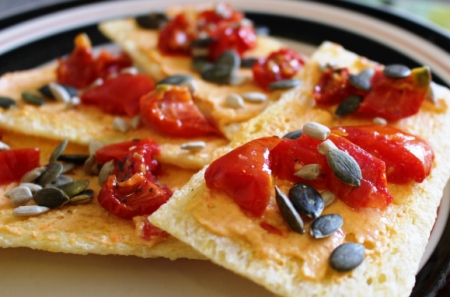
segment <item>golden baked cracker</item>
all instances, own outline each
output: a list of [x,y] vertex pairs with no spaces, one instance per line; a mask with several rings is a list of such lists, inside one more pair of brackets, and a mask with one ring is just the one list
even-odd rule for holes
[[[421,183],[398,185],[388,184],[389,191],[394,197],[393,203],[384,211],[369,209],[353,210],[338,200],[325,209],[325,213],[339,212],[344,218],[343,230],[328,238],[312,241],[306,236],[300,237],[292,232],[283,237],[266,232],[259,225],[259,221],[248,218],[230,198],[217,194],[211,195],[205,184],[204,177],[205,169],[198,173],[162,207],[149,218],[151,222],[192,246],[216,263],[250,279],[279,295],[292,296],[408,296],[413,287],[418,266],[436,217],[436,211],[450,173],[450,164],[446,160],[446,153],[450,148],[450,139],[445,135],[450,128],[450,90],[437,86],[437,105],[425,102],[418,114],[396,122],[395,126],[428,140],[434,148],[435,160],[431,174]],[[275,134],[281,136],[287,132],[301,128],[305,122],[303,118],[317,112],[326,113],[327,111],[312,106],[311,87],[315,84],[313,80],[305,85],[299,97],[279,101],[264,113],[248,122],[236,136],[233,147],[253,138]],[[346,51],[338,45],[325,42],[311,59],[306,71],[307,77],[318,78],[319,64],[328,62],[332,59],[340,64],[359,70],[370,62]],[[351,241],[364,244],[366,249],[364,262],[350,273],[338,273],[328,267],[328,258],[332,250],[343,241]],[[328,126],[366,124],[369,120],[334,119],[330,111],[329,115],[313,119]],[[265,215],[278,211],[273,196]],[[275,220],[281,220],[280,215],[267,217]]]
[[[187,245],[175,239],[169,235],[146,240],[140,237],[140,226],[138,216],[135,221],[121,219],[111,214],[99,205],[96,198],[100,189],[97,176],[86,176],[81,165],[68,174],[76,180],[88,179],[90,183],[88,188],[95,191],[94,200],[86,204],[76,205],[65,205],[34,217],[16,217],[12,215],[13,207],[9,198],[5,197],[4,193],[19,183],[13,183],[8,185],[0,186],[0,247],[26,247],[53,252],[60,252],[76,254],[99,254],[132,255],[142,257],[164,257],[172,259],[183,258],[203,259],[204,257]],[[1,139],[13,148],[39,147],[41,154],[41,164],[47,164],[49,156],[57,145],[58,141],[6,132]],[[181,169],[170,166],[163,166],[164,173],[159,179],[163,184],[167,184],[172,190],[178,189],[190,178],[194,171]],[[70,143],[65,152],[71,154],[87,154],[87,147]]]

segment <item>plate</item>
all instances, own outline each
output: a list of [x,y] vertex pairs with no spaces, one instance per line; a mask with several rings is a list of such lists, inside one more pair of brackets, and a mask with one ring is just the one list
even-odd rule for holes
[[[51,253],[21,248],[0,249],[0,286],[4,296],[96,296],[212,296],[273,296],[269,292],[247,280],[206,261],[185,260],[145,259],[134,257],[89,255],[85,256]],[[385,64],[402,63],[412,67],[428,64],[433,71],[433,78],[438,83],[450,86],[450,64],[441,61],[450,61],[450,35],[432,26],[401,15],[349,2],[339,1],[301,1],[229,0],[232,5],[246,12],[247,17],[259,25],[267,26],[273,35],[288,41],[305,53],[309,53],[324,40],[334,41],[354,52]],[[72,51],[74,36],[81,31],[86,32],[96,46],[104,46],[109,42],[98,32],[96,25],[99,21],[120,17],[137,15],[148,11],[161,10],[169,6],[188,2],[179,0],[159,1],[92,1],[88,4],[84,1],[70,1],[9,17],[0,21],[0,27],[7,27],[0,34],[0,74],[10,71],[32,68]],[[422,296],[436,293],[445,283],[450,264],[449,242],[450,238],[450,188],[446,187],[436,223],[416,277],[417,281],[411,296]],[[205,1],[189,1],[189,3],[201,3]]]

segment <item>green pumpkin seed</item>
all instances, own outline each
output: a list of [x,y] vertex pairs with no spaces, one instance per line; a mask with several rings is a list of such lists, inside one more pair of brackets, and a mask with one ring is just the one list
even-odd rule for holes
[[343,218],[338,214],[328,214],[319,217],[312,222],[310,232],[311,236],[317,239],[327,237],[331,235],[339,229],[343,224]]
[[0,97],[0,107],[3,108],[8,109],[12,107],[12,106],[16,106],[17,104],[15,100],[9,97],[1,96]]
[[354,112],[358,109],[360,105],[364,98],[360,95],[350,95],[341,102],[338,106],[335,112],[335,115],[340,116],[345,116]]
[[182,85],[188,81],[193,79],[193,77],[189,75],[180,74],[176,74],[176,75],[169,76],[161,80],[156,84],[159,85]]
[[306,180],[315,180],[319,177],[320,173],[320,165],[318,164],[310,164],[303,166],[301,169],[294,173],[295,176],[302,178]]
[[431,80],[431,71],[429,67],[428,66],[425,66],[421,67],[415,68],[411,71],[411,75],[413,76],[415,84],[419,87],[423,88],[428,87],[430,86]]
[[335,194],[330,191],[325,191],[321,193],[324,203],[325,208],[326,207],[331,204],[331,203],[335,201]]
[[47,169],[44,167],[37,167],[24,174],[20,180],[21,183],[29,182],[33,182]]
[[225,65],[216,65],[210,68],[207,68],[201,72],[201,76],[203,80],[219,84],[228,84],[232,82],[234,75],[234,70],[232,67]]
[[309,185],[305,183],[299,182],[292,187],[289,192],[289,197],[294,207],[298,212],[307,216],[314,219],[318,217],[321,213],[323,211],[324,205],[323,199],[318,191]]
[[112,172],[114,168],[114,160],[111,160],[102,165],[102,166],[98,174],[98,180],[100,185],[103,185],[107,180],[109,176]]
[[200,38],[196,39],[191,42],[191,47],[197,47],[202,48],[207,47],[212,43],[216,41],[216,38],[208,37],[204,37],[206,38]]
[[72,204],[78,205],[79,204],[85,204],[91,201],[94,195],[94,191],[90,189],[88,189],[84,191],[75,196],[71,197],[69,202]]
[[309,122],[305,124],[304,123],[303,130],[302,128],[304,134],[312,138],[320,140],[324,140],[328,138],[328,137],[331,132],[329,128],[321,124],[314,122]]
[[392,78],[404,78],[408,77],[411,73],[411,70],[407,66],[399,64],[390,64],[392,65],[387,65],[383,70],[384,75],[385,75]]
[[52,153],[49,159],[49,163],[55,162],[62,154],[66,148],[69,140],[65,139],[58,145]]
[[331,268],[337,271],[341,272],[345,272],[353,270],[357,267],[363,262],[364,258],[365,250],[364,245],[355,243],[344,243],[335,249],[330,256],[329,261]]
[[165,14],[161,13],[150,13],[150,14],[139,16],[135,18],[135,20],[138,26],[144,29],[159,29],[163,27],[169,20],[167,16]]
[[300,216],[287,196],[276,186],[275,187],[276,197],[276,201],[281,214],[292,230],[300,234],[304,234],[305,230],[304,223]]
[[247,58],[242,58],[241,61],[240,67],[243,68],[252,68],[257,61],[258,63],[258,58],[250,57],[245,57]]
[[25,217],[37,215],[47,212],[51,209],[50,208],[43,206],[32,205],[28,205],[26,206],[20,206],[14,209],[12,213],[13,216],[20,217]]
[[40,96],[30,92],[22,92],[21,97],[26,103],[39,106],[45,104],[45,99]]
[[40,206],[44,206],[52,209],[61,206],[69,201],[69,198],[61,189],[57,188],[51,187],[49,188],[44,188],[41,190],[35,193],[34,197],[33,197],[36,204]]
[[344,183],[355,187],[359,187],[362,177],[362,173],[359,165],[352,156],[351,157],[348,153],[338,149],[330,149],[326,155],[328,164],[335,175],[337,177]]
[[234,50],[228,50],[224,52],[216,59],[215,64],[215,66],[225,66],[231,68],[232,72],[236,70],[240,67],[241,61],[239,54]]
[[209,68],[211,68],[215,65],[209,61],[211,60],[204,56],[196,56],[194,57],[193,57],[191,66],[196,72],[200,73]]
[[283,138],[293,139],[297,139],[300,138],[303,132],[300,128],[299,130],[297,130],[289,132],[282,137]]
[[268,89],[271,90],[281,90],[288,89],[296,87],[300,85],[302,81],[299,79],[284,79],[286,80],[282,80],[274,82],[268,85]]
[[366,78],[366,76],[357,74],[359,75],[350,75],[349,80],[350,84],[356,88],[357,89],[368,92],[371,88],[371,84],[370,80]]
[[84,164],[87,159],[88,157],[89,159],[89,155],[83,154],[62,154],[56,159],[59,161],[61,161],[73,164],[80,165]]
[[33,197],[33,195],[31,191],[28,187],[22,186],[18,186],[8,191],[3,195],[9,198],[10,198],[12,205],[15,207],[19,206],[24,205],[30,201]]
[[39,176],[37,180],[37,184],[44,186],[51,183],[57,179],[57,178],[61,173],[63,169],[63,167],[61,163],[57,162],[52,162],[47,165],[45,171]]
[[80,193],[85,190],[88,186],[89,185],[89,181],[87,180],[76,180],[57,187],[58,188],[62,190],[68,197],[72,197]]

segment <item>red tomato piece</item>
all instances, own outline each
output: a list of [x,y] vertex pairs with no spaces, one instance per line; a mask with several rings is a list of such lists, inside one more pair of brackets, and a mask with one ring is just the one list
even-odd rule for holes
[[388,181],[394,183],[407,183],[413,181],[422,182],[430,173],[434,158],[434,153],[430,144],[419,137],[410,134],[391,126],[385,126],[376,125],[372,126],[353,126],[337,127],[332,129],[333,133],[337,133],[357,145],[386,163],[386,173]]
[[25,148],[23,149],[16,149],[0,151],[0,185],[8,184],[12,182],[19,181],[24,174],[40,165],[40,150],[37,148]]
[[162,28],[159,34],[158,41],[158,47],[163,53],[168,54],[190,54],[191,46],[190,47],[191,42],[197,38],[197,30],[194,21],[190,19],[187,15],[181,13],[176,16]]
[[269,151],[280,142],[280,139],[275,137],[266,137],[251,141],[235,149],[210,164],[205,173],[206,186],[211,189],[215,189],[223,191],[227,194],[243,209],[247,211],[252,215],[260,217],[268,205],[271,194],[273,192],[272,179],[269,161]]
[[256,81],[261,87],[266,89],[268,85],[276,81],[292,78],[303,66],[306,60],[299,54],[293,50],[287,48],[283,48],[279,50],[272,53],[265,59],[261,59],[255,63],[252,69],[253,75]]
[[392,78],[385,76],[381,70],[376,71],[371,82],[372,88],[370,92],[366,95],[357,112],[363,114],[375,117],[381,117],[389,121],[394,121],[416,114],[419,110],[426,97],[431,79],[431,75],[427,67],[422,67],[413,69],[411,75],[405,78]]
[[195,104],[189,91],[186,87],[173,85],[169,86],[165,86],[157,87],[155,90],[142,97],[140,102],[141,116],[147,123],[159,131],[167,135],[178,137],[192,137],[203,136],[216,133],[220,134],[216,128],[211,124],[208,121]]
[[217,34],[217,30],[220,24],[224,23],[228,23],[230,26],[237,23],[241,21],[244,17],[243,13],[239,12],[235,10],[228,4],[222,3],[218,3],[214,9],[205,10],[199,13],[197,22],[200,32],[206,32],[209,37],[215,37]]
[[150,223],[149,219],[148,221],[148,216],[140,216],[142,217],[137,217],[134,220],[136,224],[136,228],[139,228],[140,232],[140,237],[145,240],[149,241],[155,239],[161,239],[169,237],[169,234],[163,230],[157,227]]
[[139,114],[140,104],[140,98],[154,89],[154,83],[147,75],[139,75],[123,74],[114,78],[108,79],[102,84],[86,91],[81,97],[81,102],[85,104],[90,104],[95,105],[102,109],[106,113],[133,116]]

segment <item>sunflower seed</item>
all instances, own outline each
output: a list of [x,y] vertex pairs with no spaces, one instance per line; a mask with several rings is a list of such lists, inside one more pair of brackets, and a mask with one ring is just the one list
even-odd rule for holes
[[267,99],[267,95],[263,93],[259,92],[248,92],[240,94],[242,98],[246,101],[254,103],[261,103],[266,101]]
[[206,143],[202,141],[192,141],[190,142],[189,142],[181,144],[181,149],[183,149],[191,151],[198,151],[202,149],[206,146]]
[[165,14],[161,13],[151,13],[149,14],[136,17],[135,20],[138,26],[144,29],[159,29],[163,27],[169,20],[167,16]]
[[98,180],[100,185],[103,185],[107,180],[109,176],[112,172],[114,168],[114,160],[111,160],[102,165],[102,166],[98,174]]
[[306,180],[315,180],[319,177],[320,173],[320,165],[318,164],[310,164],[303,166],[301,169],[294,173],[295,176],[302,178]]
[[364,245],[356,243],[344,243],[336,248],[331,254],[329,260],[330,266],[335,270],[340,272],[344,272],[352,270],[359,266],[363,262],[364,258],[365,250]]
[[65,139],[55,148],[51,155],[49,159],[49,163],[55,162],[61,155],[67,147],[68,141],[69,140]]
[[88,175],[98,175],[99,173],[99,169],[97,161],[96,163],[95,155],[90,155],[88,159],[86,161],[83,166],[84,173]]
[[47,169],[44,167],[37,167],[24,174],[20,180],[21,183],[29,182],[33,182]]
[[361,169],[359,165],[352,156],[351,157],[348,153],[338,149],[331,149],[326,153],[327,161],[333,173],[344,183],[355,187],[359,187],[362,178],[362,174]]
[[360,95],[351,95],[346,98],[340,103],[335,111],[335,115],[340,116],[344,116],[350,114],[354,112],[358,109],[360,105],[364,98]]
[[186,81],[186,82],[182,84],[182,86],[186,86],[189,90],[191,93],[195,94],[198,89],[198,86],[195,80],[190,80]]
[[50,208],[55,208],[61,206],[69,201],[69,198],[61,189],[53,187],[48,187],[50,188],[44,188],[41,190],[35,193],[34,197],[33,197],[36,204],[40,206],[44,206]]
[[135,67],[129,67],[121,69],[120,73],[122,74],[126,74],[137,75],[139,72],[137,68]]
[[305,230],[303,221],[300,216],[295,209],[288,197],[276,186],[275,187],[276,197],[276,201],[279,208],[282,216],[286,221],[293,231],[298,232],[296,233],[304,234]]
[[86,180],[77,180],[65,184],[63,185],[57,186],[57,188],[62,190],[68,197],[72,197],[80,193],[85,190],[88,186],[90,181]]
[[1,141],[0,142],[0,151],[10,150],[10,147],[5,143]]
[[129,124],[132,129],[136,129],[139,128],[139,127],[141,123],[141,116],[139,115],[134,116],[132,119],[131,119]]
[[205,69],[201,72],[201,76],[203,80],[219,84],[228,84],[233,80],[234,74],[234,69],[231,67],[227,65],[217,65]]
[[199,38],[191,42],[191,47],[193,47],[202,48],[207,47],[212,43],[216,41],[216,38],[208,37],[204,37],[206,38]]
[[314,219],[320,215],[323,210],[324,206],[323,200],[321,196],[318,191],[309,185],[301,182],[299,182],[292,187],[289,192],[289,197],[296,210],[300,213]]
[[37,184],[44,186],[51,183],[56,180],[56,179],[61,173],[63,169],[63,167],[61,163],[57,162],[52,162],[47,165],[45,171],[39,176],[37,180]]
[[304,123],[303,130],[302,128],[304,134],[312,138],[320,140],[324,140],[327,139],[330,133],[331,132],[329,128],[321,124],[314,122],[309,122],[305,124]]
[[69,93],[62,85],[52,82],[50,83],[49,84],[49,88],[53,96],[56,100],[60,102],[67,103],[69,102],[72,96]]
[[427,95],[427,100],[431,101],[433,103],[437,103],[437,99],[438,99],[436,94],[436,90],[437,86],[436,83],[432,82],[430,82],[430,83],[426,97]]
[[371,83],[369,79],[364,75],[358,75],[350,75],[349,77],[349,81],[351,85],[355,87],[355,88],[366,92],[370,91],[371,87]]
[[40,96],[30,92],[22,92],[21,97],[26,103],[39,106],[45,104],[45,99]]
[[333,202],[335,201],[335,194],[330,191],[325,191],[321,193],[322,198],[324,202],[324,207],[328,206],[329,205]]
[[31,191],[28,187],[23,186],[19,186],[12,189],[7,192],[3,195],[11,199],[12,205],[15,207],[19,206],[24,205],[27,203],[32,199],[33,195]]
[[16,101],[11,98],[3,96],[0,96],[0,107],[3,108],[8,109],[12,107],[17,105]]
[[373,120],[373,123],[377,125],[385,125],[387,124],[387,120],[383,118],[379,117],[375,117]]
[[[47,84],[38,89],[38,90],[43,96],[48,98],[51,99],[56,99],[52,92],[50,88],[50,84]],[[71,86],[63,84],[57,84],[64,88],[69,95],[70,97],[77,96],[78,96],[78,90],[75,88]]]
[[214,66],[213,62],[212,64],[208,58],[209,57],[201,56],[194,56],[192,60],[192,62],[191,66],[195,71],[200,73],[209,68],[211,68]]
[[84,191],[75,196],[71,197],[69,201],[72,204],[78,205],[79,204],[85,204],[91,201],[94,195],[94,191],[90,189],[88,189]]
[[231,108],[236,109],[242,108],[245,106],[244,103],[243,99],[240,95],[233,93],[231,93],[225,98],[225,102],[226,106]]
[[66,162],[70,164],[80,165],[84,164],[87,159],[89,156],[90,155],[82,154],[61,154],[56,160]]
[[232,85],[237,86],[244,84],[247,80],[247,77],[238,75],[232,75],[231,79],[229,83]]
[[342,226],[343,222],[342,217],[338,214],[328,214],[319,217],[312,222],[310,232],[311,236],[317,239],[322,238],[328,237],[338,230]]
[[403,78],[408,77],[411,73],[411,71],[407,66],[399,64],[386,65],[383,71],[384,75],[385,75],[392,78]]
[[73,178],[67,175],[62,174],[58,176],[52,183],[45,185],[45,187],[58,187],[65,184],[69,183],[73,181]]
[[301,130],[297,130],[289,132],[282,137],[282,138],[295,139],[300,138],[302,134],[302,130],[300,129]]
[[302,81],[299,79],[284,79],[286,80],[282,80],[274,82],[268,85],[268,89],[271,90],[281,90],[286,89],[293,88],[300,85]]
[[20,217],[32,216],[41,214],[49,211],[51,209],[50,208],[42,206],[33,205],[29,205],[27,206],[20,206],[14,209],[12,213],[13,216]]
[[171,85],[181,85],[187,82],[188,81],[193,79],[193,77],[189,75],[181,74],[175,74],[177,75],[172,75],[165,78],[161,80],[156,84],[159,85],[166,85],[164,84]]
[[126,121],[122,118],[118,117],[115,117],[112,123],[112,126],[114,129],[123,133],[127,132],[129,128],[129,126]]
[[319,144],[318,148],[318,152],[323,155],[325,155],[327,154],[329,150],[334,149],[338,149],[334,143],[329,139],[326,140]]
[[89,155],[94,155],[98,150],[104,146],[104,144],[103,143],[99,141],[91,140],[89,143],[88,147],[89,151]]
[[258,60],[258,58],[250,57],[246,57],[241,59],[240,67],[243,68],[252,68],[254,65]]

